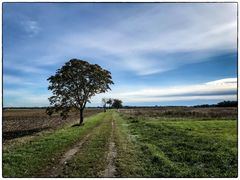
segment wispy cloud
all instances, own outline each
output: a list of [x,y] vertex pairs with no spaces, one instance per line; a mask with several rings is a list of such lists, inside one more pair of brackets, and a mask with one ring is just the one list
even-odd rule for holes
[[5,69],[9,69],[18,71],[28,73],[39,74],[43,74],[49,72],[49,70],[34,65],[34,62],[31,62],[33,63],[27,61],[19,62],[20,61],[16,62],[11,62],[11,60],[7,61],[4,62],[4,67]]
[[105,95],[98,96],[96,100],[93,97],[93,102],[99,101],[103,96],[114,98],[119,98],[123,100],[123,102],[128,103],[138,102],[142,103],[151,102],[166,102],[170,101],[203,100],[237,100],[237,78],[225,78],[227,79],[222,79],[214,81],[204,83],[200,84],[196,84],[184,86],[166,87],[161,87],[143,88],[135,90],[131,90],[125,89],[121,91],[111,93],[111,92]]
[[33,20],[29,20],[25,21],[22,21],[21,23],[24,29],[29,35],[30,36],[32,37],[36,35],[40,32],[40,28],[38,22]]
[[37,95],[33,90],[19,89],[16,91],[17,90],[6,89],[4,92],[4,103],[3,101],[4,106],[11,106],[13,105],[14,107],[19,106],[19,107],[28,106],[45,106],[49,105],[48,98],[49,96],[50,98],[50,93],[40,94],[38,93]]
[[[105,59],[105,63],[118,68],[131,71],[139,75],[149,75],[164,72],[175,69],[187,64],[196,63],[209,60],[212,57],[225,52],[231,52],[236,51],[237,29],[237,8],[236,4],[206,4],[166,5],[162,4],[146,8],[140,9],[133,14],[129,13],[117,21],[113,22],[108,26],[99,25],[95,28],[88,31],[79,31],[79,28],[71,29],[71,33],[68,32],[59,34],[56,31],[52,39],[48,44],[44,53],[40,53],[33,59],[26,58],[25,61],[34,62],[31,67],[37,67],[43,65],[53,65],[63,61],[64,57],[90,57],[100,59]],[[38,22],[31,20],[23,23],[27,32],[34,35],[38,34],[40,30]],[[43,48],[44,44],[40,38],[37,44],[31,44],[32,48],[37,49]],[[24,67],[19,69],[27,71]],[[27,54],[31,49],[26,49]],[[113,57],[116,57],[118,63]],[[112,58],[105,58],[110,56]],[[19,67],[21,65],[15,64]]]
[[36,95],[37,95],[39,91],[47,91],[47,87],[46,82],[47,82],[47,78],[43,79],[39,78],[37,80],[37,78],[33,80],[31,76],[27,77],[23,77],[19,76],[6,74],[6,75],[3,76],[3,87],[4,85],[3,93],[5,98],[5,95],[19,95],[19,97],[22,91],[24,96],[28,93],[24,93],[27,91],[31,91],[33,95],[35,91]]
[[[209,60],[210,57],[223,52],[236,51],[237,30],[236,9],[236,5],[229,6],[217,4],[215,6],[200,5],[192,6],[179,6],[165,9],[158,7],[145,11],[137,13],[132,16],[114,24],[109,28],[98,28],[89,32],[84,34],[76,33],[69,34],[62,37],[63,44],[67,44],[67,47],[89,49],[89,51],[80,51],[83,55],[88,53],[95,52],[101,57],[103,55],[114,55],[118,57],[119,64],[122,68],[134,71],[140,75],[149,75],[174,69],[186,64],[199,62]],[[218,11],[211,11],[214,6]],[[171,11],[175,12],[170,16]],[[194,57],[193,53],[198,53]]]
[[236,87],[237,85],[237,78],[227,78],[223,79],[212,81],[206,83],[206,85],[214,85],[226,87],[227,86],[232,87]]
[[27,85],[32,85],[35,83],[28,81],[26,81],[26,79],[12,75],[4,75],[3,78],[3,83],[5,84],[9,84],[20,85],[18,84],[24,85],[22,84]]
[[[125,88],[122,90],[114,90],[105,94],[101,94],[97,95],[91,99],[91,105],[101,105],[101,100],[103,97],[114,98],[118,98],[123,100],[124,104],[138,103],[157,102],[159,103],[164,102],[178,101],[199,100],[220,100],[218,101],[227,100],[237,100],[237,78],[228,78],[204,83],[200,84],[196,84],[184,86],[164,87],[141,88],[137,90],[133,90],[133,87]],[[13,98],[12,103],[14,102],[15,106],[23,106],[27,103],[29,105],[38,106],[45,106],[49,105],[48,98],[51,94],[50,92],[42,94],[36,94],[36,92],[29,90],[22,89],[15,91],[17,90],[6,89],[4,92],[4,100]],[[8,106],[8,103],[4,103],[4,106]]]

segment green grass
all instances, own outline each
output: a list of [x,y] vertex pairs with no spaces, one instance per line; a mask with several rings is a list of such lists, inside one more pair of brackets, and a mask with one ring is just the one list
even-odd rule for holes
[[179,120],[171,121],[151,120],[147,118],[142,119],[138,118],[132,119],[127,121],[129,123],[128,128],[133,136],[134,134],[136,138],[136,143],[141,146],[141,149],[143,153],[142,160],[144,163],[145,176],[148,177],[237,177],[237,121],[233,120],[227,120],[191,121]]
[[42,172],[43,166],[44,168],[51,167],[55,163],[57,163],[62,154],[65,152],[68,147],[74,144],[95,127],[101,123],[100,119],[104,118],[105,114],[100,112],[100,114],[87,118],[84,126],[80,127],[67,127],[42,136],[37,137],[23,144],[17,144],[14,146],[4,147],[3,156],[3,177],[35,177],[39,176]]
[[107,157],[109,145],[109,140],[112,130],[111,121],[115,121],[115,128],[113,136],[117,151],[117,156],[115,160],[116,172],[116,177],[237,177],[237,120],[200,120],[163,118],[150,118],[138,116],[131,117],[123,116],[115,111],[109,111],[106,113],[101,113],[92,117],[86,118],[85,125],[81,127],[65,127],[49,133],[41,135],[23,143],[5,146],[3,152],[3,177],[38,177],[42,175],[55,164],[58,164],[63,154],[76,143],[88,134],[91,133],[88,139],[74,156],[64,167],[60,177],[101,177],[107,165]]
[[119,177],[142,177],[145,175],[144,164],[141,157],[143,156],[142,152],[135,139],[135,137],[130,134],[127,121],[120,117],[118,113],[114,112],[113,116],[115,120],[116,126],[114,137],[115,139],[117,150],[117,154],[116,163],[117,171],[116,176]]
[[103,171],[104,171],[107,164],[106,160],[109,146],[109,140],[111,133],[111,128],[112,114],[111,112],[107,112],[105,117],[101,120],[102,122],[100,126],[93,132],[89,140],[80,148],[79,152],[75,155],[73,159],[70,160],[64,168],[63,173],[59,176],[62,177],[100,177],[103,175]]

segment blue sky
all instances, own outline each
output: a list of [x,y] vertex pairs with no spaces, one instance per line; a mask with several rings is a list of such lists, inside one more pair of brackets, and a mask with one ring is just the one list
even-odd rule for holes
[[3,3],[3,106],[47,106],[51,92],[47,90],[48,85],[47,78],[51,75],[67,61],[73,58],[83,59],[91,63],[96,63],[111,72],[114,83],[110,92],[94,96],[88,106],[96,106],[101,105],[101,97],[119,98],[123,100],[124,105],[189,105],[209,103],[214,103],[224,100],[237,100],[237,3],[232,3]]

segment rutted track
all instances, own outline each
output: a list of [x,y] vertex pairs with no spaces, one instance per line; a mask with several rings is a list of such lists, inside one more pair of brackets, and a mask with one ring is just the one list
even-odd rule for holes
[[[100,114],[87,121],[83,127],[68,127],[54,131],[50,134],[43,135],[42,137],[36,138],[19,146],[16,145],[16,151],[14,146],[10,149],[6,149],[4,153],[6,163],[4,168],[5,174],[10,175],[8,177],[119,177],[118,162],[118,153],[119,143],[118,118],[116,118],[114,111],[108,111],[108,112]],[[20,154],[24,154],[15,159],[15,154]],[[15,166],[17,162],[19,166]],[[11,161],[7,160],[11,159]]]
[[[117,155],[117,151],[116,146],[114,141],[115,121],[111,113],[109,117],[106,112],[106,115],[100,119],[101,123],[98,124],[95,128],[91,129],[89,133],[84,136],[81,140],[66,151],[59,160],[57,164],[52,167],[49,168],[39,175],[42,177],[63,177],[67,176],[68,177],[68,174],[65,174],[66,167],[73,161],[75,161],[78,155],[78,152],[80,152],[82,148],[85,149],[88,147],[88,144],[95,140],[96,132],[100,131],[101,132],[100,128],[104,126],[105,123],[109,124],[108,127],[110,127],[109,131],[107,132],[111,132],[106,139],[106,143],[105,143],[108,148],[105,152],[106,152],[106,154],[105,159],[103,156],[106,165],[102,166],[103,170],[98,172],[97,173],[99,177],[115,177],[116,171],[115,160]],[[85,163],[81,161],[77,163]],[[70,172],[69,176],[71,177],[71,173]]]
[[65,153],[61,159],[60,160],[58,165],[53,167],[50,171],[48,176],[47,174],[47,177],[58,177],[62,172],[64,168],[64,167],[70,159],[74,157],[74,156],[80,149],[89,138],[91,134],[92,133],[90,133],[86,135],[80,142],[76,144],[70,149],[66,152]]
[[60,159],[58,164],[47,170],[44,174],[45,175],[40,175],[43,177],[57,177],[62,173],[64,168],[71,159],[74,158],[74,155],[79,152],[79,151],[84,145],[91,137],[93,131],[95,131],[100,127],[101,123],[99,125],[91,130],[91,132],[84,136],[79,142],[74,145],[64,153],[64,154]]
[[114,177],[116,172],[115,160],[117,155],[117,151],[116,146],[114,140],[114,134],[115,126],[114,119],[112,119],[112,130],[109,143],[109,149],[107,157],[107,160],[108,164],[104,172],[103,178],[104,177]]

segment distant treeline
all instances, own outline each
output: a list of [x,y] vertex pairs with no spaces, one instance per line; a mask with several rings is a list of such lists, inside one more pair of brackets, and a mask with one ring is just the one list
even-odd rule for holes
[[[191,106],[194,107],[237,107],[238,105],[238,101],[222,101],[224,102],[220,102],[216,104],[206,104]],[[190,107],[188,106],[160,106],[157,105],[153,106],[124,106],[122,107],[126,109],[131,108],[151,108],[168,107]],[[4,107],[3,110],[6,109],[45,109],[48,107]],[[99,106],[97,107],[88,107],[86,108],[93,109],[99,109],[104,108]]]
[[224,101],[222,102],[218,102],[220,103],[209,105],[210,104],[197,105],[193,107],[237,107],[238,106],[238,102],[236,101]]

